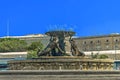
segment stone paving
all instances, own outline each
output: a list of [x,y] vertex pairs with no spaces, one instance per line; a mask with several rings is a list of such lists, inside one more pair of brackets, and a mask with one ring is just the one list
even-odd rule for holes
[[12,70],[14,71],[4,71],[0,72],[0,80],[120,80],[120,71],[16,71]]

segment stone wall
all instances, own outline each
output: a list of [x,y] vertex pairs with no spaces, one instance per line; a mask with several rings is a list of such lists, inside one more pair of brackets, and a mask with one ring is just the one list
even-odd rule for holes
[[73,57],[67,56],[69,57],[44,57],[38,58],[27,60],[13,60],[8,62],[9,66],[9,69],[12,70],[112,70],[113,68],[113,60],[107,59],[90,59],[78,57]]
[[86,37],[74,38],[74,40],[75,40],[77,45],[80,50],[87,51],[95,51],[110,50],[116,50],[114,49],[119,50],[120,50],[120,35],[105,35],[101,36],[90,36]]

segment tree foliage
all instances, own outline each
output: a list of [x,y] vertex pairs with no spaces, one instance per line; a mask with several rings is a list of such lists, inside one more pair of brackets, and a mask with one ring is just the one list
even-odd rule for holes
[[41,41],[37,41],[39,42],[32,42],[30,46],[29,45],[28,50],[37,50],[39,48],[41,51],[43,48],[43,43],[42,45]]
[[92,51],[91,56],[93,59],[97,59],[99,54],[100,53],[93,54],[93,53]]
[[35,50],[30,50],[29,52],[28,50],[27,57],[28,58],[37,58],[38,56],[37,55],[37,51]]
[[0,39],[0,52],[17,52],[26,51],[27,49],[27,44],[24,40],[20,40],[15,38],[4,38]]
[[30,46],[28,47],[28,51],[27,58],[34,58],[38,57],[37,54],[38,49],[40,52],[43,48],[43,43],[42,45],[41,41],[37,41],[39,42],[32,42]]
[[99,59],[107,59],[108,57],[108,56],[104,54],[100,54],[102,55],[99,55]]
[[91,57],[94,59],[105,59],[109,58],[107,55],[103,54],[98,55],[100,54],[98,53],[95,54],[91,53]]

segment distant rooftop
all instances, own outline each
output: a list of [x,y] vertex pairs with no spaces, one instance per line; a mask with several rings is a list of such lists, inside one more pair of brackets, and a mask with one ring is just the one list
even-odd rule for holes
[[109,37],[116,36],[120,36],[120,33],[110,33],[112,34],[102,35],[96,35],[92,36],[80,37],[76,37],[77,40],[77,38],[81,39],[90,38],[94,38],[105,37]]
[[29,35],[19,36],[8,36],[0,37],[1,38],[20,38],[33,37],[45,37],[47,35],[43,34],[27,34]]
[[[73,36],[72,38],[76,38],[77,40],[77,38],[81,39],[88,38],[93,38],[106,37],[116,36],[120,36],[120,33],[110,33],[112,34],[103,35],[99,35],[87,36],[81,37],[77,36]],[[26,34],[28,35],[20,36],[8,36],[0,37],[1,38],[24,38],[37,37],[47,37],[47,35],[43,34]]]

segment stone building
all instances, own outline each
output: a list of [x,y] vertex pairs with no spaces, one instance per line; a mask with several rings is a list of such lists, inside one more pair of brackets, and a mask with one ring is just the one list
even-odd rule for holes
[[76,43],[80,50],[85,51],[97,51],[112,50],[120,50],[120,34],[112,34],[108,35],[96,36],[83,37],[77,38],[75,38],[73,39],[77,42]]
[[[116,34],[105,35],[99,36],[93,36],[81,37],[77,38],[79,37],[75,38],[73,38],[76,42],[76,44],[80,50],[85,51],[100,51],[109,50],[113,50],[117,49],[115,50],[120,50],[120,34],[116,33]],[[22,40],[24,40],[29,44],[36,41],[41,41],[44,45],[45,47],[49,42],[50,37],[46,36],[47,35],[37,34],[30,34],[32,35],[18,36],[10,36],[10,38],[18,38]],[[1,37],[4,38],[6,37]]]
[[120,34],[116,33],[117,34],[113,34],[98,36],[90,36],[86,37],[74,38],[74,40],[75,40],[77,45],[80,51],[81,49],[84,53],[85,52],[86,55],[90,56],[92,54],[90,53],[96,54],[96,53],[100,55],[100,54],[104,54],[108,56],[109,58],[117,60],[120,60]]
[[[92,51],[94,53],[98,53],[99,51],[99,54],[106,54],[110,57],[108,58],[116,59],[120,59],[119,55],[120,57],[120,34],[116,33],[114,34],[105,35],[97,36],[92,36],[82,37],[72,38],[75,40],[76,44],[81,51],[85,52],[86,55],[91,55]],[[36,41],[41,41],[45,47],[49,42],[50,37],[47,36],[42,34],[31,34],[33,35],[18,36],[10,36],[10,38],[18,38],[22,40],[24,40],[29,44]],[[2,38],[4,38],[3,36]]]

